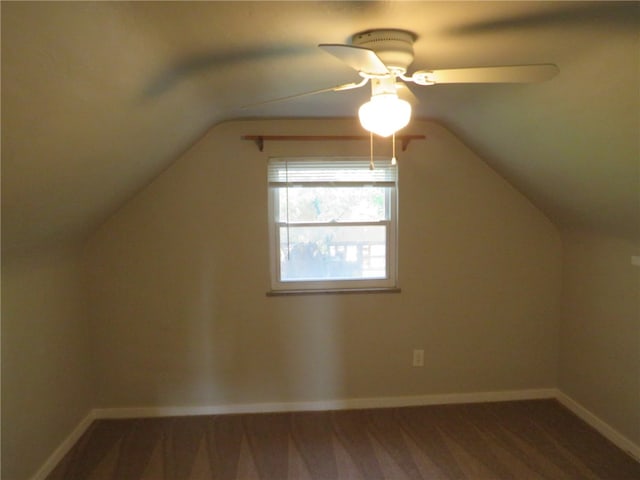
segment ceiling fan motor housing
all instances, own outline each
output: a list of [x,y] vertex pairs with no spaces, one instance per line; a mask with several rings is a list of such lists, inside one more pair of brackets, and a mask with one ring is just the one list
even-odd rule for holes
[[367,48],[375,52],[376,54],[390,70],[406,73],[408,67],[413,61],[414,57],[413,44],[417,36],[411,32],[395,29],[377,29],[363,32],[356,34],[352,37],[352,44],[360,47]]

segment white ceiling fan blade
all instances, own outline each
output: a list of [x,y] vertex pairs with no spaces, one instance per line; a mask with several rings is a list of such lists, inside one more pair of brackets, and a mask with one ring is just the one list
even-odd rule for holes
[[318,46],[328,53],[336,57],[359,72],[374,75],[384,75],[389,73],[387,68],[374,51],[367,48],[355,46],[338,44],[320,44]]
[[368,78],[364,78],[359,82],[354,82],[335,86],[287,96],[247,105],[241,107],[242,109],[246,109],[263,106],[286,101],[294,99],[313,95],[322,93],[343,91],[358,88],[363,86],[368,82]]
[[[413,77],[417,79],[415,83],[424,84],[465,83],[534,83],[548,80],[557,74],[559,70],[557,66],[552,64],[540,64],[538,65],[504,66],[494,67],[480,67],[434,70],[429,71],[425,70],[414,72]],[[424,83],[419,78],[427,79]]]
[[399,98],[408,102],[413,106],[415,106],[420,102],[413,92],[409,87],[409,86],[402,82],[398,82],[396,86],[397,93]]

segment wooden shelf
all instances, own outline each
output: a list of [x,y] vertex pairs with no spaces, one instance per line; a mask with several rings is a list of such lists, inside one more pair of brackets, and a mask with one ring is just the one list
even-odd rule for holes
[[[247,135],[240,137],[244,140],[249,140],[255,142],[260,152],[264,151],[264,141],[338,141],[361,140],[370,140],[370,135],[346,135],[324,136],[302,135],[297,136],[293,135]],[[400,141],[402,146],[402,151],[405,151],[412,140],[424,140],[426,135],[397,135],[396,140]]]

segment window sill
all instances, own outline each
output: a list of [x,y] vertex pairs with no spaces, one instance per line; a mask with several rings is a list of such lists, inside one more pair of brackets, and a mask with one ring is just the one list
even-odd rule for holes
[[306,290],[271,290],[266,292],[266,296],[270,297],[285,296],[316,295],[350,294],[394,293],[401,293],[401,289],[396,287],[385,288],[365,288],[343,289]]

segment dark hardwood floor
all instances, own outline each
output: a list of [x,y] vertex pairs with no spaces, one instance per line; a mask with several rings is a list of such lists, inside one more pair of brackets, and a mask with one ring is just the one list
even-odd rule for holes
[[96,421],[52,473],[47,480],[160,480],[197,479],[324,480],[487,479],[586,479],[625,480],[640,479],[640,464],[616,447],[554,400],[508,402],[364,410],[180,417]]

